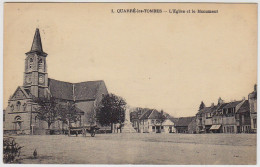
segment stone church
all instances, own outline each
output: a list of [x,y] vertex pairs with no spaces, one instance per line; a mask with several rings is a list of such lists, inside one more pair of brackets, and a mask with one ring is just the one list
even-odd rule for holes
[[[91,117],[95,112],[95,108],[102,98],[102,96],[108,94],[108,92],[104,81],[89,81],[77,83],[71,83],[48,78],[46,58],[48,54],[43,51],[39,29],[36,29],[31,49],[29,52],[25,53],[26,56],[25,61],[25,67],[23,85],[18,87],[8,101],[8,106],[5,111],[4,132],[7,133],[20,133],[29,134],[33,132],[35,134],[44,134],[47,127],[47,123],[38,119],[36,110],[38,105],[32,101],[32,97],[47,97],[52,96],[60,102],[67,103],[65,102],[71,101],[75,102],[77,110],[81,112],[80,124],[81,126],[90,124]],[[52,124],[51,129],[61,130],[65,125],[58,121]]]

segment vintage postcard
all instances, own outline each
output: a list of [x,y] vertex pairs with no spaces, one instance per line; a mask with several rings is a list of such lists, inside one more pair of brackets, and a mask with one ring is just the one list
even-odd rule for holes
[[3,98],[3,153],[2,162],[6,164],[138,164],[171,165],[256,165],[257,161],[257,20],[257,3],[4,3],[4,13]]

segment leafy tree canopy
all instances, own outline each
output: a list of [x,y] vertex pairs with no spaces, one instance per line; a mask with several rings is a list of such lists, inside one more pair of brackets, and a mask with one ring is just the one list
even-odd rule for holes
[[55,98],[51,97],[47,98],[43,97],[37,97],[39,98],[34,97],[32,101],[38,104],[38,107],[36,108],[37,114],[38,119],[42,120],[48,123],[48,128],[50,128],[51,124],[55,122],[57,119],[59,114],[57,106],[57,101],[56,103]]
[[117,96],[113,94],[108,94],[104,96],[101,101],[98,105],[96,115],[97,121],[103,126],[107,126],[112,124],[113,123],[120,123],[124,122],[125,116],[126,103],[124,99],[121,97]]
[[64,103],[60,103],[58,106],[59,116],[59,120],[60,120],[64,123],[68,124],[70,127],[70,123],[74,122],[79,121],[81,112],[77,108],[74,102],[70,101],[71,102]]

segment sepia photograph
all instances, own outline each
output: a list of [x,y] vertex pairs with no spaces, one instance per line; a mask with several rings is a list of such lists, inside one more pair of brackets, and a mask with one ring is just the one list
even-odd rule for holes
[[252,3],[103,3],[24,3],[4,2],[3,7],[3,118],[3,141],[2,164],[54,164],[151,165],[257,165],[257,89],[258,3]]

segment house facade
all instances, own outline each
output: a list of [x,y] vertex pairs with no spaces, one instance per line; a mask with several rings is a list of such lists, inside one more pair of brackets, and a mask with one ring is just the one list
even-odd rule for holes
[[201,109],[201,111],[200,109],[196,115],[196,133],[205,133],[206,127],[206,113],[209,113],[210,109],[210,107],[205,107]]
[[139,128],[140,126],[140,132],[143,133],[161,133],[161,131],[164,131],[161,120],[159,120],[159,116],[160,114],[157,110],[153,109],[152,109],[145,112],[139,117],[140,123]]
[[131,121],[133,125],[137,132],[142,133],[175,133],[176,131],[174,122],[170,119],[165,116],[163,112],[160,112],[154,109],[149,109],[145,108],[145,109],[140,108],[136,108],[130,115],[131,117]]
[[192,121],[189,123],[188,128],[188,133],[193,134],[197,133],[196,132],[196,117],[193,117]]
[[163,128],[162,133],[176,133],[175,123],[170,119],[168,117],[162,124]]
[[257,85],[254,86],[254,91],[248,95],[249,106],[250,110],[251,124],[251,131],[255,133],[257,132]]
[[256,85],[254,91],[254,92],[250,93],[247,101],[244,97],[241,101],[233,101],[228,103],[224,103],[224,102],[220,97],[217,105],[212,104],[210,107],[205,107],[197,112],[196,117],[196,133],[245,133],[256,132],[256,124],[257,120],[256,116],[257,110],[256,106],[257,100],[257,96]]
[[236,114],[236,119],[238,122],[237,121],[238,128],[237,126],[238,130],[237,128],[238,133],[250,133],[251,131],[251,124],[250,109],[248,100],[246,100],[238,110]]
[[[108,93],[105,83],[101,80],[99,81],[91,81],[76,83],[70,83],[49,78],[47,71],[47,61],[46,61],[48,54],[43,51],[39,29],[36,29],[31,49],[27,54],[26,52],[24,77],[22,86],[18,86],[16,90],[9,99],[5,114],[4,128],[4,132],[9,133],[23,133],[28,134],[32,133],[37,134],[44,134],[47,127],[47,123],[38,119],[37,116],[37,103],[34,104],[33,97],[54,97],[58,103],[66,103],[70,101],[74,102],[78,111],[82,111],[82,113],[79,125],[96,124],[96,123],[93,117],[95,114],[95,108],[102,98],[102,96]],[[61,129],[65,126],[61,122],[57,121],[52,124],[51,129]]]
[[239,121],[236,116],[238,111],[241,106],[245,101],[245,100],[241,101],[236,101],[228,103],[225,107],[224,106],[221,112],[222,112],[222,127],[223,133],[238,133],[239,131]]
[[178,119],[176,123],[175,122],[176,133],[189,133],[189,124],[191,127],[191,123],[193,123],[193,121],[196,122],[194,121],[196,117],[181,117],[179,118]]
[[[205,112],[205,120],[208,120],[205,124],[205,128],[200,131],[197,131],[197,133],[202,133],[200,132],[207,133],[236,133],[240,132],[239,116],[239,112],[238,112],[240,108],[246,101],[244,100],[240,101],[236,101],[228,103],[222,103],[224,102],[220,99],[217,106],[212,105],[212,106],[203,110],[201,110]],[[199,129],[199,128],[200,127],[196,128]]]
[[213,114],[212,119],[212,127],[210,128],[210,132],[215,133],[223,133],[222,125],[223,123],[223,114],[222,112],[223,108],[229,103],[224,103],[222,99],[220,98],[219,97],[218,106],[217,108],[214,112],[213,110],[212,116]]

